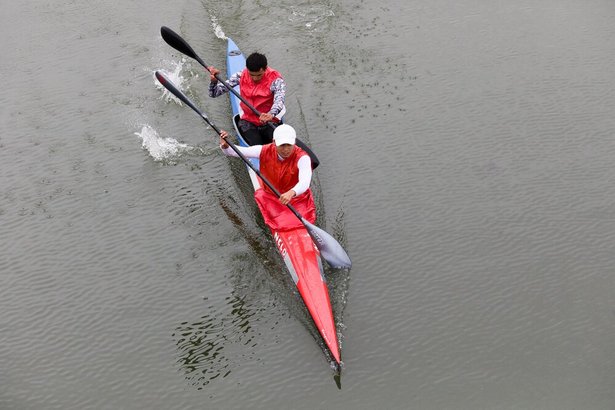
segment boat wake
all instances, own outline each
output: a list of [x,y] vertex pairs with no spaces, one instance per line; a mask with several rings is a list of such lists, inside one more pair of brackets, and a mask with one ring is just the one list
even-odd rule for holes
[[227,40],[227,38],[221,27],[218,22],[218,18],[210,12],[210,14],[209,12],[212,27],[217,38],[224,40]]

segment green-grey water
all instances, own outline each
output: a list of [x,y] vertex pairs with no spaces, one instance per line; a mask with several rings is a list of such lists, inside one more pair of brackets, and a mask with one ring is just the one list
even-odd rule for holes
[[[478,2],[474,1],[219,1],[143,2],[53,0],[3,3],[0,8],[2,85],[0,129],[0,409],[40,409],[611,409],[615,407],[614,215],[615,91],[615,5],[607,1]],[[205,70],[163,43],[158,30],[165,24],[183,35],[207,63],[224,69],[225,36],[231,37],[246,52],[262,51],[287,80],[288,123],[293,124],[322,160],[315,177],[320,224],[343,243],[354,263],[351,272],[327,271],[345,365],[338,389],[323,348],[251,199],[244,166],[219,154],[214,133],[190,109],[175,102],[157,85],[152,72],[165,69],[218,126],[231,130],[228,98],[209,99]]]

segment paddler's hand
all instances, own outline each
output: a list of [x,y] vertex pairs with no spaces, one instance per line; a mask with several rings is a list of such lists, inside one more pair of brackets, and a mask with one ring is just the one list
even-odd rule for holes
[[268,113],[261,113],[259,117],[259,119],[262,123],[266,123],[271,121],[275,118],[274,117],[272,114]]
[[225,149],[229,148],[229,146],[226,140],[227,139],[229,135],[225,130],[221,130],[220,135],[220,147],[221,149]]
[[209,71],[210,75],[210,79],[211,83],[217,83],[218,81],[216,77],[214,76],[220,73],[220,70],[217,69],[213,66],[209,66],[208,68],[207,66],[207,71]]
[[291,199],[295,197],[296,196],[296,192],[292,189],[288,191],[280,196],[280,202],[284,205],[286,205],[290,203]]

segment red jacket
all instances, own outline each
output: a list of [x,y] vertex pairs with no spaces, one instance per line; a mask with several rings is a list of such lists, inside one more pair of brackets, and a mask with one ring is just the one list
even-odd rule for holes
[[[281,77],[280,73],[269,67],[267,67],[263,76],[259,82],[255,83],[250,76],[247,68],[243,70],[239,82],[241,94],[249,103],[261,113],[268,113],[273,104],[273,94],[271,91],[271,85],[276,79]],[[243,112],[241,118],[254,124],[258,125],[262,125],[257,115],[241,101],[240,105]]]

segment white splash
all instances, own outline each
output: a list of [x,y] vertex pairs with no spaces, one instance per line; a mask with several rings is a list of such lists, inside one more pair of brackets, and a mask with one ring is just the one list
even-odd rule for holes
[[217,17],[210,13],[210,16],[212,27],[217,38],[224,40],[227,40],[227,38],[220,25],[219,25]]
[[[171,65],[175,67],[170,71],[163,69],[159,70],[164,73],[169,80],[180,90],[185,92],[184,87],[188,88],[186,85],[187,83],[185,78],[181,74],[182,68],[187,59],[183,58],[180,62],[172,61]],[[160,98],[166,101],[173,101],[181,106],[182,104],[181,100],[180,100],[168,91],[163,85],[159,83],[154,74],[153,76],[155,85],[159,90],[164,91]]]
[[148,125],[142,127],[141,132],[133,133],[142,139],[142,148],[147,150],[152,157],[157,161],[169,161],[192,149],[191,147],[172,138],[163,138],[159,136],[155,129]]

